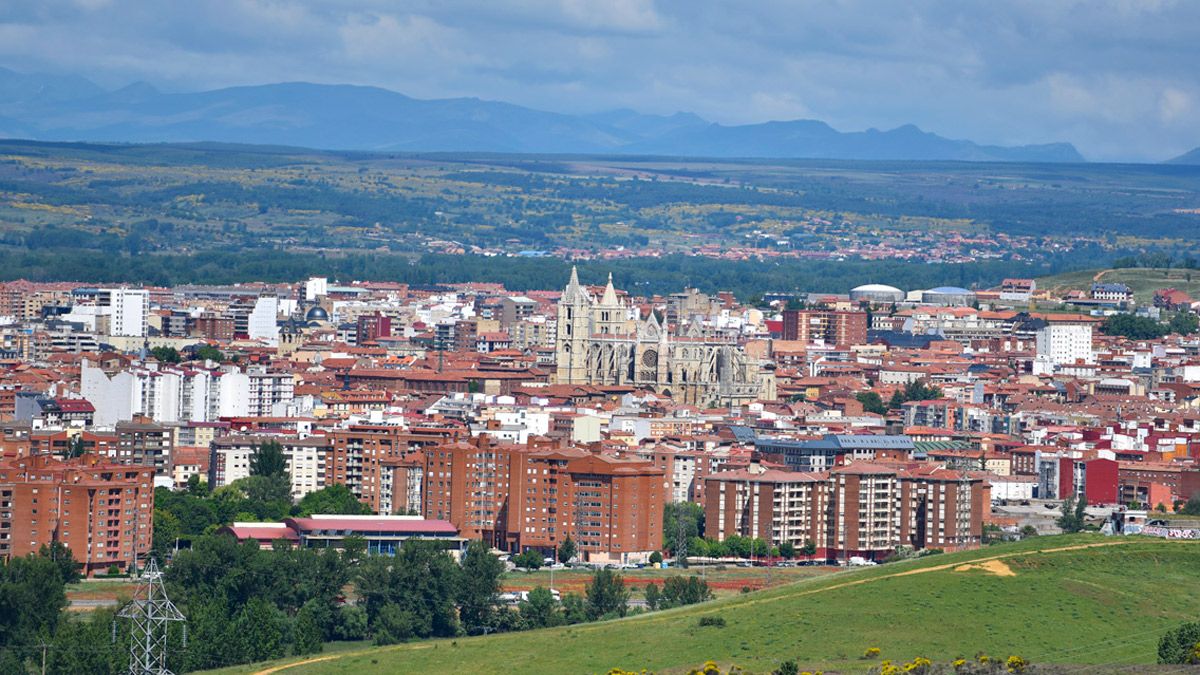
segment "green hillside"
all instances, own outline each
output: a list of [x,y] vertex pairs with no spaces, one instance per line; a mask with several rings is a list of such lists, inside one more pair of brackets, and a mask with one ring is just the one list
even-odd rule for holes
[[[873,664],[859,658],[868,647],[879,647],[882,657],[902,661],[919,655],[944,661],[982,651],[995,656],[1021,655],[1035,663],[1133,665],[1154,663],[1158,636],[1181,622],[1195,619],[1200,595],[1200,543],[1079,535],[1052,537],[831,575],[710,603],[607,622],[495,636],[434,641],[326,655],[289,667],[281,663],[235,668],[226,672],[351,673],[477,673],[510,670],[526,673],[600,673],[615,667],[679,673],[713,658],[724,667],[734,664],[755,672],[768,672],[784,659],[796,659],[803,668],[837,669],[841,672],[864,672]],[[700,617],[723,617],[725,627],[699,627]]]
[[1174,288],[1185,291],[1194,298],[1200,299],[1200,270],[1153,268],[1123,268],[1102,270],[1094,269],[1069,272],[1038,279],[1038,288],[1060,292],[1074,289],[1087,291],[1094,280],[1115,283],[1124,283],[1134,291],[1136,301],[1140,304],[1147,304],[1151,302],[1155,291],[1163,288]]

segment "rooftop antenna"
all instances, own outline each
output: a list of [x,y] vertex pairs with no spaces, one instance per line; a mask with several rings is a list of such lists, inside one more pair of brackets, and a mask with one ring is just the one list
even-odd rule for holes
[[[183,622],[183,648],[187,643],[186,619],[167,596],[162,580],[162,574],[154,558],[150,558],[143,571],[133,600],[118,613],[117,617],[131,620],[130,657],[128,674],[133,675],[173,675],[166,665],[168,652],[167,637],[168,622]],[[114,623],[114,641],[117,628]]]

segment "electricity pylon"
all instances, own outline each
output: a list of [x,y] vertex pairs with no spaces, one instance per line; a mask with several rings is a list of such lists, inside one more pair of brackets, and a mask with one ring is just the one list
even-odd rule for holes
[[[186,622],[185,617],[167,597],[160,572],[155,559],[151,558],[143,571],[134,599],[119,612],[118,617],[131,620],[130,660],[128,674],[133,675],[173,675],[166,665],[167,655],[167,632],[168,622]],[[186,623],[184,623],[184,644],[186,647]]]

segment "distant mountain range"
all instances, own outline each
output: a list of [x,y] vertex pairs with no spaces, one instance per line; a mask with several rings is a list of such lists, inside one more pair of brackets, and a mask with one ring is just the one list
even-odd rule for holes
[[83,78],[20,74],[0,67],[0,137],[56,141],[161,142],[210,141],[299,146],[333,150],[641,154],[683,156],[846,159],[867,160],[945,160],[1039,162],[1081,162],[1085,160],[1070,143],[1002,147],[949,139],[907,125],[888,131],[839,132],[823,122],[812,120],[781,121],[735,126],[715,124],[687,112],[663,117],[624,110],[587,115],[561,114],[475,98],[421,100],[376,87],[290,83],[235,87],[195,93],[164,93],[143,82],[110,92]]
[[1171,159],[1167,161],[1168,164],[1191,165],[1200,165],[1200,147],[1196,148],[1177,157]]

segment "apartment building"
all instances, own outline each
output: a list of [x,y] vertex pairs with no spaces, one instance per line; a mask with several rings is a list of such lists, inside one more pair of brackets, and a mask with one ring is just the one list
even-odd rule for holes
[[[359,424],[328,432],[329,448],[326,461],[325,478],[327,485],[344,484],[376,513],[386,514],[395,512],[397,508],[395,496],[396,485],[395,481],[396,461],[407,459],[426,447],[435,446],[455,434],[458,430],[447,429],[440,433],[422,434],[394,425]],[[413,505],[405,503],[406,510]]]
[[589,562],[622,563],[646,562],[650,554],[662,547],[662,511],[669,492],[663,487],[664,471],[649,462],[616,458],[575,448],[547,449],[520,448],[510,455],[509,492],[505,536],[507,550],[518,551],[534,548],[551,554],[568,536],[575,542],[581,558]]
[[652,551],[660,549],[662,508],[668,496],[663,470],[646,461],[621,459],[554,444],[504,445],[481,436],[470,443],[460,442],[427,449],[426,454],[423,516],[427,518],[449,520],[459,527],[465,537],[482,539],[492,545],[512,551],[535,549],[550,553],[569,536],[576,544],[583,559],[594,562],[645,562]]
[[124,571],[149,553],[152,541],[152,517],[154,505],[154,472],[151,468],[113,464],[93,454],[65,461],[43,455],[0,461],[0,558],[8,559],[37,552],[41,546],[58,542],[70,549],[75,559],[82,564],[85,576],[106,570],[112,566]]
[[285,466],[291,482],[291,497],[297,500],[330,484],[326,482],[326,466],[332,447],[331,440],[320,435],[303,439],[262,435],[230,435],[213,440],[209,449],[208,472],[208,483],[214,488],[230,484],[235,481],[250,476],[251,459],[260,446],[267,442],[274,441],[280,444],[285,461]]
[[868,322],[866,313],[857,311],[799,310],[785,310],[782,317],[783,323],[782,331],[784,340],[797,341],[806,344],[820,342],[827,345],[848,347],[867,343]]
[[960,550],[980,546],[984,509],[991,503],[987,483],[979,476],[935,466],[908,467],[879,462],[856,462],[824,472],[814,473],[772,470],[753,463],[747,470],[717,473],[706,480],[706,530],[720,540],[733,535],[762,538],[774,547],[787,541],[798,548],[810,540],[815,544],[818,556],[835,560],[857,555],[870,559],[881,558],[899,546]]
[[174,445],[173,428],[155,423],[143,416],[130,421],[118,423],[115,428],[118,441],[115,449],[109,448],[108,457],[122,464],[142,466],[153,468],[157,476],[171,476]]

